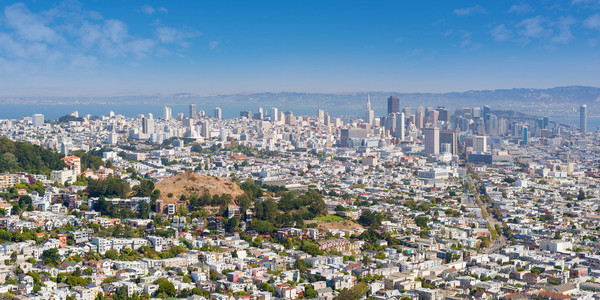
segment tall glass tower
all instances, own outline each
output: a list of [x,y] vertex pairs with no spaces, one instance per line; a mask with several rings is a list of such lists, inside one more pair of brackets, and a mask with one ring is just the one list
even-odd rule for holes
[[585,133],[587,130],[587,106],[586,104],[582,104],[580,108],[580,131]]

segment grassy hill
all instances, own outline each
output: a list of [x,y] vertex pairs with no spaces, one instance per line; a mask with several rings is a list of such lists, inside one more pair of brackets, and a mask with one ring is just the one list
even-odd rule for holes
[[[229,180],[224,178],[201,175],[191,172],[185,172],[162,180],[155,184],[155,187],[161,191],[159,199],[163,200],[164,204],[175,203],[180,199],[181,195],[185,195],[188,199],[195,195],[199,197],[206,191],[211,195],[219,195],[226,194],[230,195],[234,198],[244,193],[237,184]],[[172,197],[167,196],[172,193]]]

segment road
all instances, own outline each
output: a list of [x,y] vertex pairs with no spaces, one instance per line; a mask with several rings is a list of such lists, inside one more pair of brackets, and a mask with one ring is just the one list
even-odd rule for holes
[[[468,183],[471,188],[472,186],[472,191],[475,197],[475,199],[478,205],[482,210],[482,214],[485,215],[486,220],[489,225],[491,229],[495,230],[497,224],[500,228],[504,228],[504,224],[501,219],[497,219],[493,213],[487,211],[493,211],[493,204],[490,198],[486,195],[482,195],[480,191],[483,185],[481,181],[476,173],[469,164],[468,167]],[[481,251],[486,254],[490,254],[499,251],[500,249],[509,245],[509,243],[505,236],[499,233],[498,232],[498,237],[492,240],[492,242],[485,250]]]

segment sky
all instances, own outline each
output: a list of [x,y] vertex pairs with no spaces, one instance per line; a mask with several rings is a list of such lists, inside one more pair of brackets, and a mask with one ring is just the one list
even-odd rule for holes
[[269,92],[310,92],[343,93],[373,91],[406,92],[441,92],[509,88],[545,88],[570,85],[600,86],[600,0],[530,1],[312,1],[139,1],[130,0],[62,1],[33,1],[17,2],[0,0],[0,96],[95,96],[168,95],[176,93],[191,93],[200,95]]

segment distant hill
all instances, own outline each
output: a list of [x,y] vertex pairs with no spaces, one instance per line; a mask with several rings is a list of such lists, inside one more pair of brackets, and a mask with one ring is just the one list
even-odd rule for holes
[[21,171],[33,174],[48,174],[53,170],[60,170],[68,166],[60,159],[64,156],[53,150],[45,149],[39,146],[24,142],[16,142],[11,140],[6,137],[0,137],[0,173],[9,172],[17,172]]
[[[155,188],[161,191],[159,199],[163,200],[164,204],[175,203],[180,199],[181,195],[185,195],[188,200],[195,194],[198,198],[206,191],[211,195],[216,195],[229,194],[234,198],[244,193],[237,184],[225,178],[215,177],[197,174],[192,172],[184,172],[162,180],[155,184]],[[174,197],[167,197],[171,192]]]
[[[376,106],[383,107],[385,103],[385,99],[391,95],[399,97],[403,106],[414,106],[418,105],[455,107],[481,105],[488,103],[511,102],[518,103],[542,101],[549,104],[554,103],[591,104],[600,102],[600,88],[585,86],[565,86],[545,89],[520,88],[489,90],[475,90],[460,92],[438,93],[408,93],[384,91],[347,93],[301,93],[297,92],[261,93],[218,95],[202,95],[191,93],[182,93],[159,95],[148,95],[113,97],[90,97],[86,99],[71,97],[44,97],[44,103],[56,103],[67,104],[75,102],[81,104],[118,104],[124,101],[130,104],[153,104],[176,105],[195,103],[212,106],[253,107],[261,106],[266,107],[272,106],[290,108],[341,108],[349,110],[363,109],[368,94]],[[4,103],[22,103],[26,102],[39,103],[39,97],[13,97],[11,98],[2,98]]]

